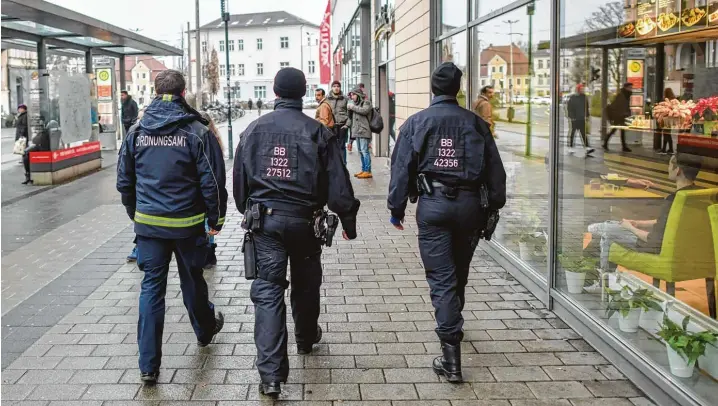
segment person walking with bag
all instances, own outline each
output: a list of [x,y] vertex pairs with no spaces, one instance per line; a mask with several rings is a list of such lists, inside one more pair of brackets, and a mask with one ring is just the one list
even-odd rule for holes
[[349,94],[354,103],[347,105],[350,115],[349,119],[352,137],[356,139],[360,155],[361,163],[361,171],[353,175],[359,179],[368,179],[373,177],[371,166],[371,155],[369,151],[369,146],[372,136],[370,125],[371,116],[373,111],[372,104],[366,97],[361,88],[358,87]]

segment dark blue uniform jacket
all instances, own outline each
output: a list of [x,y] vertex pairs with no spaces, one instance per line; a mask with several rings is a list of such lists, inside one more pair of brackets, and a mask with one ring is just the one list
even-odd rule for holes
[[224,223],[227,205],[226,176],[223,155],[218,141],[205,125],[206,121],[180,97],[161,94],[151,102],[140,122],[132,126],[121,148],[117,168],[117,190],[122,194],[122,201],[130,217],[134,220],[136,234],[150,238],[179,239],[199,235],[205,232],[204,223],[206,219],[210,228],[219,231]]
[[485,184],[488,190],[490,210],[502,209],[506,202],[506,174],[497,147],[486,122],[471,111],[460,107],[455,98],[447,96],[436,96],[429,107],[411,116],[402,126],[392,156],[391,182],[389,188],[388,205],[393,217],[403,220],[407,203],[410,193],[416,193],[416,176],[421,172],[431,180],[449,186],[467,190],[478,190],[481,184]]

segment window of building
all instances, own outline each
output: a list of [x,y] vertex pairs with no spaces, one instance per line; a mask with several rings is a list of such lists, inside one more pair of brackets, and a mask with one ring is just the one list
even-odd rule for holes
[[244,76],[245,74],[245,65],[243,64],[239,64],[238,66],[238,70],[237,72],[238,76]]
[[543,59],[539,59],[538,62],[538,69],[543,69],[544,64],[543,63]]
[[496,66],[492,66],[492,73],[495,73],[496,71]]
[[257,74],[258,76],[262,76],[264,74],[263,63],[257,63]]
[[151,95],[154,94],[154,86],[150,86],[150,93]]
[[499,68],[499,72],[502,73],[504,72],[504,66],[500,66]]
[[257,99],[265,99],[266,97],[266,86],[254,86],[254,98]]
[[257,46],[257,50],[262,50],[263,48],[263,42],[262,38],[257,38],[256,42]]
[[224,64],[220,64],[219,67],[219,75],[222,76],[226,76],[226,66]]
[[230,70],[230,76],[234,76],[236,75],[235,64],[231,64],[230,66],[229,64]]
[[288,49],[289,47],[289,37],[280,37],[280,48],[283,49]]
[[219,50],[220,52],[224,52],[225,50],[225,44],[224,40],[220,40],[219,43]]
[[517,78],[516,81],[517,86],[520,86],[521,84],[521,78]]
[[142,73],[142,78],[145,79],[146,79],[146,73]]
[[207,42],[202,40],[201,45],[202,52],[207,52]]
[[544,83],[544,78],[542,76],[538,76],[538,85],[543,85]]
[[280,62],[280,69],[283,68],[289,67],[289,62]]
[[243,39],[238,39],[237,41],[237,45],[238,51],[243,51],[244,49],[244,43]]
[[235,49],[234,44],[234,40],[229,40],[228,43],[228,51],[234,51]]
[[308,73],[310,74],[314,74],[316,71],[316,62],[314,61],[308,61]]

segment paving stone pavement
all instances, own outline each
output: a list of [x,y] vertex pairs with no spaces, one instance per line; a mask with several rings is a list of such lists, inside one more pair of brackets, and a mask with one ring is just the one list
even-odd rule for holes
[[[466,297],[463,355],[465,384],[453,385],[442,381],[430,370],[430,362],[440,351],[434,331],[435,321],[417,245],[413,207],[409,212],[404,233],[388,225],[385,197],[389,170],[377,159],[374,180],[355,184],[356,194],[363,200],[359,218],[359,237],[352,242],[336,241],[333,247],[325,249],[320,322],[325,334],[313,355],[298,356],[290,333],[290,376],[279,401],[262,400],[258,394],[253,337],[253,309],[242,267],[240,215],[231,203],[227,223],[218,241],[218,268],[205,273],[212,299],[226,317],[225,327],[210,347],[198,348],[182,302],[176,265],[172,265],[166,301],[167,310],[160,385],[144,388],[138,379],[136,334],[137,304],[142,273],[132,264],[122,265],[2,372],[2,405],[60,405],[97,406],[140,405],[247,406],[251,405],[376,406],[624,406],[652,404],[620,372],[549,311],[480,247],[475,254]],[[99,251],[114,255],[125,254],[131,233],[125,232],[112,237]]]

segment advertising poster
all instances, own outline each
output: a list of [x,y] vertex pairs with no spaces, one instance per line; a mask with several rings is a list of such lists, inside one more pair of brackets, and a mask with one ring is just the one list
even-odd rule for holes
[[59,95],[60,127],[62,131],[62,141],[67,144],[80,141],[86,141],[90,139],[92,129],[91,120],[90,81],[86,75],[63,75],[59,81]]
[[680,28],[680,0],[657,0],[657,19],[656,17],[657,31],[658,35],[664,35],[678,32]]
[[636,19],[636,15],[635,0],[624,0],[624,18],[623,23],[619,25],[618,30],[617,36],[620,38],[635,38],[636,34],[636,29],[635,25]]
[[633,85],[633,90],[636,91],[642,90],[644,87],[644,61],[642,60],[629,59],[627,62],[627,81]]
[[718,27],[718,0],[708,0],[708,12],[707,23],[709,27]]
[[636,21],[635,26],[637,38],[642,38],[655,37],[657,28],[656,19],[656,0],[640,0],[637,4],[636,11],[637,20]]
[[682,0],[681,15],[681,27],[680,31],[682,32],[705,28],[707,25],[707,0]]
[[320,26],[319,59],[320,61],[320,83],[327,84],[331,81],[331,27],[330,23],[331,15],[331,1],[328,1],[323,20]]
[[110,68],[102,68],[96,69],[97,93],[98,101],[112,101],[112,72]]

